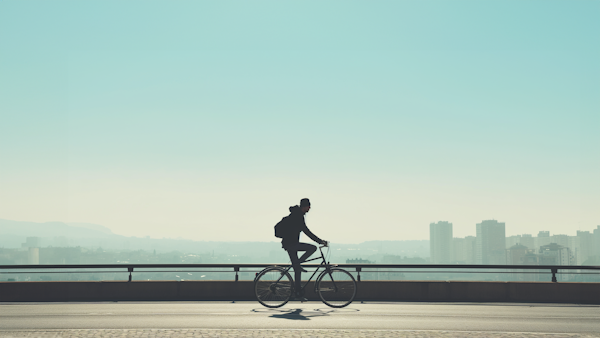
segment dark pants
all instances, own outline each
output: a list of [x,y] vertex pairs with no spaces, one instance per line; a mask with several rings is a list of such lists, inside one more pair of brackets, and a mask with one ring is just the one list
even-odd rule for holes
[[[301,269],[300,264],[305,261],[317,250],[316,246],[310,244],[304,243],[299,243],[286,249],[291,260],[295,275],[294,279],[295,281],[295,288],[296,292],[299,292],[301,287]],[[303,255],[299,259],[296,253],[299,251],[305,251]]]

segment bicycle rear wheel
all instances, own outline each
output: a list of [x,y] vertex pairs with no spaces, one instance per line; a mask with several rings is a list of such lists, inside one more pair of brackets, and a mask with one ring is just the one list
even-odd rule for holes
[[353,276],[345,270],[337,268],[333,268],[325,271],[318,277],[317,288],[317,292],[324,303],[330,307],[339,308],[345,307],[351,303],[356,295],[357,285]]
[[294,286],[293,280],[289,273],[282,268],[272,267],[264,270],[258,275],[255,281],[255,295],[258,301],[263,305],[270,308],[274,308],[281,307],[289,301],[293,293]]

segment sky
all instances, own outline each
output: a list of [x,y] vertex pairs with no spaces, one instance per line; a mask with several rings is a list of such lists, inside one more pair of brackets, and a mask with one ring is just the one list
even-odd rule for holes
[[507,236],[548,230],[555,234],[575,235],[576,230],[593,230],[600,222],[600,2],[592,1],[154,1],[0,1],[0,218],[36,222],[57,221],[101,224],[122,235],[221,241],[273,241],[273,226],[302,198],[311,198],[312,208],[305,218],[310,229],[320,237],[341,244],[367,241],[429,239],[429,223],[446,220],[454,224],[454,237],[475,235],[475,224],[491,218],[506,223]]

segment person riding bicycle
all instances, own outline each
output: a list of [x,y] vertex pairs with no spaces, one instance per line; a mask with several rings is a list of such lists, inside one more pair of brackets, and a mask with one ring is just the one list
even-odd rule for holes
[[[301,273],[306,271],[301,267],[301,263],[307,260],[317,249],[314,245],[306,243],[301,243],[299,240],[301,231],[314,241],[325,246],[327,241],[322,240],[311,232],[306,225],[304,216],[310,209],[311,205],[308,197],[300,200],[300,205],[297,205],[289,207],[290,215],[288,216],[289,220],[289,231],[282,240],[282,247],[287,251],[292,263],[295,275],[295,282],[296,298],[304,298],[299,292],[301,289]],[[304,253],[299,259],[297,255],[298,251],[304,251]]]

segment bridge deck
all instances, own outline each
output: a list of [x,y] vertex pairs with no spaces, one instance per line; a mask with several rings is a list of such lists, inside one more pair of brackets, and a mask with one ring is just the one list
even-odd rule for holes
[[267,309],[254,302],[113,302],[105,303],[0,303],[0,336],[26,337],[71,337],[106,336],[136,337],[140,336],[259,337],[409,337],[538,337],[550,335],[554,337],[600,337],[600,306],[592,305],[452,303],[357,303],[343,309],[332,309],[319,302],[298,303],[292,302],[280,309]]

